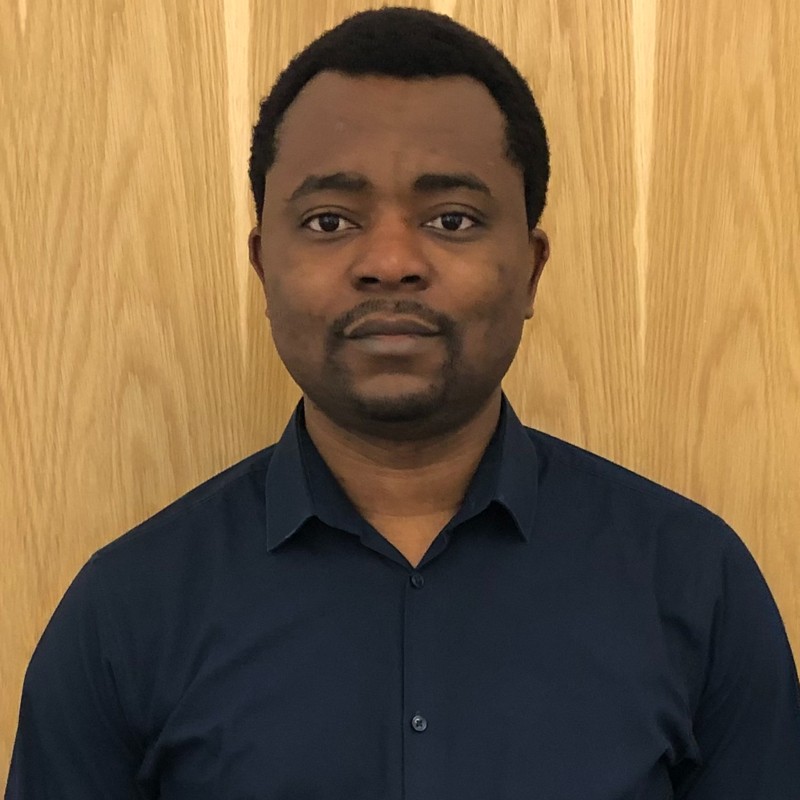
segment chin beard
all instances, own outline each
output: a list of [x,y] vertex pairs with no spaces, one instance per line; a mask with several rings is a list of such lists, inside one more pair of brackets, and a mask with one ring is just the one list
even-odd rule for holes
[[433,416],[442,406],[444,399],[441,392],[431,391],[425,393],[421,392],[379,397],[368,397],[354,396],[350,398],[359,416],[375,422],[388,423],[400,423],[421,422]]

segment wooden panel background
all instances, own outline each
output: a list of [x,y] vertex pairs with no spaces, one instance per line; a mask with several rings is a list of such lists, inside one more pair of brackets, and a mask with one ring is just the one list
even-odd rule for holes
[[[259,101],[290,57],[316,35],[358,9],[381,4],[352,0],[87,0],[0,0],[3,21],[0,51],[0,203],[2,290],[0,305],[0,642],[0,783],[4,783],[25,665],[47,619],[74,574],[90,554],[204,479],[278,437],[299,395],[272,349],[254,275],[247,262],[246,238],[253,216],[246,173],[250,131]],[[524,421],[600,453],[698,500],[726,518],[745,539],[768,578],[798,655],[800,646],[800,309],[800,150],[800,4],[793,0],[452,0],[415,4],[450,14],[497,42],[528,78],[542,106],[553,148],[553,181],[543,226],[550,233],[554,254],[542,280],[537,308],[505,387]]]

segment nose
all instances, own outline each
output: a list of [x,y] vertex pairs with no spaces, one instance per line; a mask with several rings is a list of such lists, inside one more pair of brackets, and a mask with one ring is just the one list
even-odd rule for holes
[[384,213],[360,236],[361,247],[352,271],[352,280],[355,288],[361,291],[409,290],[418,291],[425,289],[430,283],[431,267],[425,257],[422,239],[425,233],[398,213]]

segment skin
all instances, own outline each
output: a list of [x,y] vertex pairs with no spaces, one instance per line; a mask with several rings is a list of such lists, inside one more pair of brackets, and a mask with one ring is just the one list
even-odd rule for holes
[[[325,71],[310,81],[288,109],[279,129],[277,158],[267,175],[262,222],[249,233],[249,258],[262,284],[273,338],[280,357],[304,394],[307,429],[318,450],[362,515],[416,566],[439,531],[459,508],[469,482],[497,425],[501,400],[501,381],[517,352],[524,322],[532,316],[538,282],[550,250],[545,232],[526,227],[522,171],[505,156],[505,118],[486,87],[466,76],[406,81],[383,76],[353,77]],[[418,318],[441,332],[431,337],[372,337],[357,341],[345,337],[354,324],[376,314]],[[464,186],[421,192],[413,187],[421,174],[468,174],[481,180],[492,196]],[[367,188],[326,188],[290,198],[309,175],[356,174],[368,182]]]

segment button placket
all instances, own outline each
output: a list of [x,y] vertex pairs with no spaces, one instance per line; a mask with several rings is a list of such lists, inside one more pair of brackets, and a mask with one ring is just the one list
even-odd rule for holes
[[403,751],[403,765],[405,796],[409,799],[446,796],[435,777],[431,776],[433,765],[442,761],[444,745],[440,725],[440,692],[437,688],[440,677],[430,669],[431,658],[440,659],[436,626],[432,624],[432,615],[437,613],[437,582],[428,568],[423,571],[411,568],[405,575],[403,629],[403,690],[404,705],[402,721]]

